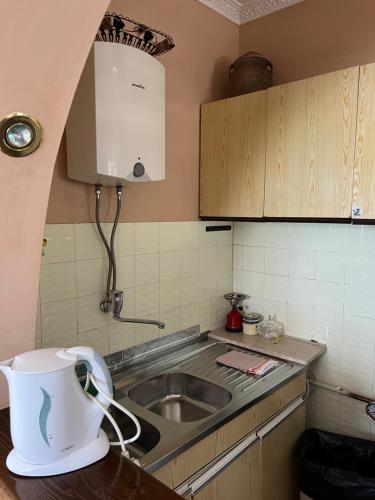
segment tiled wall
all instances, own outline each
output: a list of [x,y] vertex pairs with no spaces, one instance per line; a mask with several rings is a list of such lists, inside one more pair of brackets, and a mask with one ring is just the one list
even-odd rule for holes
[[[343,224],[255,223],[235,223],[234,230],[233,269],[233,288],[252,296],[247,304],[249,309],[266,314],[275,314],[286,326],[289,334],[301,338],[318,340],[327,344],[328,352],[313,365],[313,370],[319,381],[336,386],[341,385],[349,390],[375,398],[374,366],[375,362],[375,226],[356,226]],[[308,412],[310,423],[321,428],[369,437],[374,432],[372,422],[365,414],[363,404],[320,388],[312,395]]]
[[[205,232],[206,225],[218,225],[223,223],[185,222],[170,222],[166,223],[126,223],[118,225],[116,250],[118,273],[118,288],[125,291],[125,304],[122,315],[159,319],[166,323],[166,329],[160,330],[154,326],[119,323],[99,310],[99,304],[104,295],[106,283],[107,261],[104,248],[94,224],[73,224],[45,225],[45,236],[47,243],[42,259],[37,328],[37,347],[90,345],[100,352],[106,354],[199,324],[202,331],[218,326],[224,322],[227,305],[222,297],[224,293],[232,290],[232,231]],[[111,225],[102,225],[107,233],[111,231]]]
[[[221,296],[232,289],[251,295],[245,305],[248,310],[275,315],[285,324],[288,334],[302,338],[318,340],[327,344],[328,352],[312,366],[318,381],[375,397],[375,226],[357,226],[340,224],[234,223],[234,232],[205,232],[205,226],[225,223],[207,222],[120,224],[117,237],[118,287],[125,291],[124,315],[160,319],[166,322],[166,330],[159,330],[155,327],[117,323],[98,309],[105,288],[107,263],[103,247],[94,224],[46,225],[45,236],[48,241],[42,261],[37,336],[37,345],[45,346],[87,344],[106,354],[176,331],[200,324],[202,331],[223,325],[228,305]],[[375,426],[365,413],[363,404],[323,389],[313,390],[308,405],[308,424],[324,429],[375,439]],[[111,225],[105,225],[106,232],[111,230]]]

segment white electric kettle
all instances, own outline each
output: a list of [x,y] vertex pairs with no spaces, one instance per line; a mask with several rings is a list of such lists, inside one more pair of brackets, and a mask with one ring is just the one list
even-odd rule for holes
[[[108,399],[103,396],[101,391],[111,397],[112,387],[109,371],[102,357],[90,347],[75,347],[70,349],[53,348],[36,350],[19,355],[0,364],[0,369],[5,375],[9,384],[11,435],[14,448],[7,457],[6,466],[14,473],[28,476],[55,475],[84,467],[104,457],[109,449],[109,443],[106,435],[100,427],[103,417],[103,410],[109,406]],[[99,391],[96,402],[85,393],[78,380],[74,366],[79,362],[84,362],[95,379]]]

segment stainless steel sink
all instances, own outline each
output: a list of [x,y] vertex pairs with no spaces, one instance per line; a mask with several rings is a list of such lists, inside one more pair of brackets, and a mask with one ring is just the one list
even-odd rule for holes
[[155,377],[137,385],[129,391],[128,396],[132,401],[169,420],[177,422],[191,422],[200,420],[214,414],[218,411],[223,408],[231,401],[232,395],[228,390],[213,383],[186,373],[176,372],[178,373],[170,372]]
[[[147,470],[152,472],[247,408],[256,403],[306,368],[292,363],[280,361],[272,371],[263,377],[256,377],[216,363],[217,357],[233,349],[241,351],[243,349],[224,343],[217,342],[206,337],[200,337],[179,345],[173,345],[168,348],[147,355],[140,360],[131,360],[120,370],[112,376],[115,399],[133,413],[141,418],[142,434],[137,442],[128,447],[131,455],[140,459],[140,463]],[[127,436],[133,435],[135,431],[133,424],[119,414],[121,426]],[[259,354],[260,361],[268,357]]]
[[[126,446],[132,456],[136,458],[140,458],[157,446],[160,440],[160,433],[157,428],[148,422],[141,418],[137,417],[141,426],[141,434],[137,441]],[[136,432],[136,428],[134,422],[127,416],[115,407],[111,407],[110,412],[119,426],[124,438],[127,439],[133,436]],[[110,441],[118,442],[118,437],[112,425],[106,417],[105,417],[102,424],[102,427],[105,431]],[[120,447],[116,448],[121,451]]]

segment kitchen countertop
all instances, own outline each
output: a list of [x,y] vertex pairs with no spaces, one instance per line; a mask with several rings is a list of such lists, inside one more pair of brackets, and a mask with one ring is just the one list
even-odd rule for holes
[[273,344],[271,340],[258,335],[251,336],[240,333],[235,333],[227,332],[223,327],[210,332],[209,337],[218,340],[227,342],[240,347],[288,361],[297,363],[307,365],[322,355],[327,350],[326,345],[297,338],[284,335],[279,343]]
[[136,500],[174,500],[181,499],[181,497],[133,463],[112,450],[108,454],[105,458],[90,466],[73,472],[57,476],[38,478],[26,478],[13,474],[6,468],[5,460],[12,447],[10,436],[9,419],[9,409],[0,411],[0,499],[43,500],[61,500],[65,499],[96,500],[104,499],[109,500],[113,499]]

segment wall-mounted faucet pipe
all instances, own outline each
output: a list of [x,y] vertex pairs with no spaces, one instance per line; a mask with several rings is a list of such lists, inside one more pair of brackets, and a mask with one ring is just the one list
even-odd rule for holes
[[134,323],[156,325],[160,329],[165,328],[165,323],[157,320],[153,320],[132,318],[125,318],[121,317],[121,313],[123,305],[124,296],[124,292],[116,289],[117,283],[117,273],[115,253],[115,237],[121,211],[122,201],[122,186],[116,186],[117,206],[115,218],[111,233],[109,245],[101,226],[100,219],[100,206],[101,186],[97,185],[95,188],[96,198],[96,225],[107,252],[108,256],[109,264],[107,282],[106,298],[100,302],[100,307],[101,311],[107,313],[112,311],[113,317],[116,321]]

